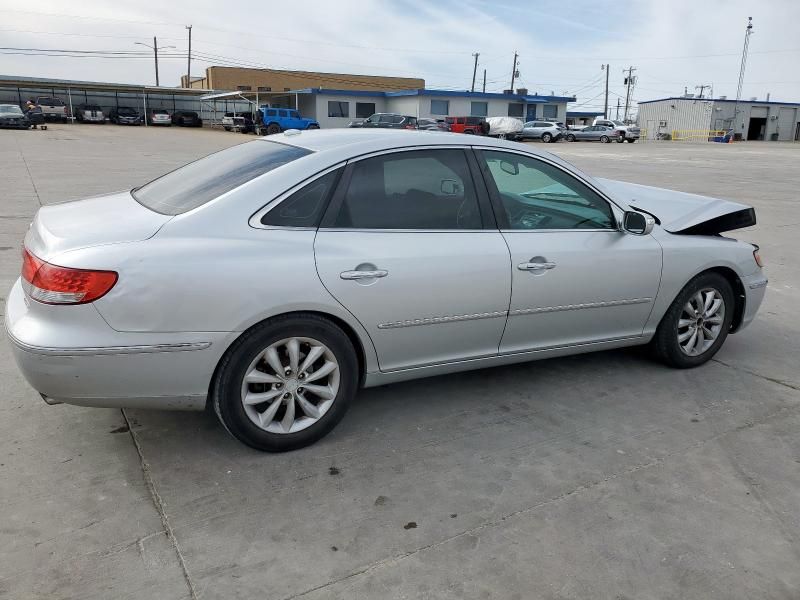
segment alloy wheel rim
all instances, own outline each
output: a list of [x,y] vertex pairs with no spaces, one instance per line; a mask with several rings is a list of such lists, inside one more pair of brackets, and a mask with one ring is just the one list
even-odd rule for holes
[[725,302],[720,292],[713,288],[705,288],[696,292],[684,305],[678,321],[677,332],[678,343],[682,352],[689,356],[698,356],[709,350],[718,338],[723,326],[725,314]]
[[269,433],[286,434],[299,432],[319,421],[333,405],[340,386],[340,367],[334,354],[326,345],[312,338],[304,337],[290,337],[276,342],[259,352],[246,370],[241,387],[241,400],[245,413],[256,426]]

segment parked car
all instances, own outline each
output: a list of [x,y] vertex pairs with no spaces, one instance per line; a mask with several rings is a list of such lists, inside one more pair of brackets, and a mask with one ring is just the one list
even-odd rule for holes
[[461,133],[473,135],[488,135],[489,131],[489,126],[485,118],[481,117],[465,116],[456,116],[452,117],[446,117],[446,121],[450,126],[453,133]]
[[339,130],[276,135],[237,145],[191,163],[130,191],[41,207],[24,237],[22,273],[5,299],[5,324],[15,359],[27,381],[51,404],[203,410],[208,403],[230,433],[249,446],[274,452],[298,448],[322,438],[341,418],[359,388],[451,372],[645,343],[666,363],[677,368],[697,367],[714,356],[728,336],[752,322],[768,285],[756,246],[717,234],[755,224],[755,210],[740,203],[588,176],[554,155],[512,142],[477,136],[457,145],[452,134]]
[[610,127],[620,132],[616,139],[617,142],[621,143],[626,141],[630,143],[633,143],[640,138],[640,128],[635,125],[628,125],[622,121],[607,119],[599,117],[594,120],[593,125],[602,125]]
[[239,131],[243,133],[253,132],[254,128],[253,114],[241,112],[226,112],[221,121],[223,128],[227,131]]
[[151,125],[158,125],[171,126],[172,122],[171,115],[166,109],[160,108],[156,108],[154,109],[150,109],[147,114],[147,122]]
[[304,130],[308,130],[319,129],[319,124],[316,120],[302,117],[299,111],[292,109],[263,107],[258,110],[257,116],[260,120],[259,127],[262,134],[273,135],[289,129]]
[[75,110],[75,116],[77,121],[84,122],[105,123],[105,114],[99,105],[93,104],[87,104],[83,103],[78,105]]
[[42,96],[35,98],[35,104],[41,107],[45,119],[55,120],[59,120],[65,123],[68,121],[70,115],[67,107],[63,100],[55,97]]
[[404,129],[417,129],[417,118],[412,116],[390,113],[376,113],[362,121],[353,121],[349,123],[348,127],[353,128],[381,128]]
[[142,116],[136,109],[129,107],[117,107],[111,109],[109,113],[109,120],[113,123],[123,125],[140,125],[142,121]]
[[566,141],[572,142],[577,141],[599,141],[603,143],[608,143],[619,138],[621,132],[611,127],[599,125],[589,126],[579,130],[567,130],[565,137]]
[[488,131],[487,135],[503,139],[518,140],[523,127],[523,122],[516,117],[500,116],[486,118],[486,122],[488,126]]
[[417,129],[421,130],[442,131],[447,132],[451,131],[451,126],[444,121],[428,118],[421,118],[417,120]]
[[31,125],[28,118],[19,106],[15,104],[0,104],[0,128],[26,129],[30,128]]
[[180,126],[193,127],[202,127],[202,120],[196,111],[180,110],[173,112],[171,119],[173,124]]
[[566,130],[561,128],[557,123],[545,121],[531,121],[524,123],[522,131],[517,134],[517,140],[541,139],[545,143],[558,141],[562,138]]

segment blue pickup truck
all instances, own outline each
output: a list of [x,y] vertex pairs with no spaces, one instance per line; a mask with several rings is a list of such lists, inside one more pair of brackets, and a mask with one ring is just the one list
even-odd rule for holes
[[260,127],[263,133],[270,135],[279,133],[288,129],[308,130],[313,129],[319,129],[319,123],[315,120],[301,117],[299,111],[293,109],[262,107],[259,110],[261,120]]

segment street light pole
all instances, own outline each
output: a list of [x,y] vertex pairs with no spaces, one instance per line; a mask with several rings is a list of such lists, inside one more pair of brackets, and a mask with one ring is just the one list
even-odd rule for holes
[[188,46],[187,69],[187,83],[186,87],[191,87],[191,49],[192,29],[192,25],[184,27],[188,30]]
[[157,43],[157,39],[154,35],[153,40],[153,47],[147,44],[142,42],[134,42],[135,45],[142,45],[153,50],[154,52],[155,67],[156,87],[159,87],[158,55],[158,49],[164,49],[175,48],[175,46],[166,46],[158,47]]

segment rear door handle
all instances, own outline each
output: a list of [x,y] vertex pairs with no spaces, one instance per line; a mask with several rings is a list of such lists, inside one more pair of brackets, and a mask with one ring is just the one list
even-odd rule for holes
[[354,280],[378,278],[382,278],[388,276],[388,271],[384,270],[354,270],[352,271],[345,271],[340,273],[340,278],[344,280]]
[[555,268],[556,264],[552,262],[526,262],[524,263],[519,263],[517,269],[525,271],[530,271],[549,270]]

